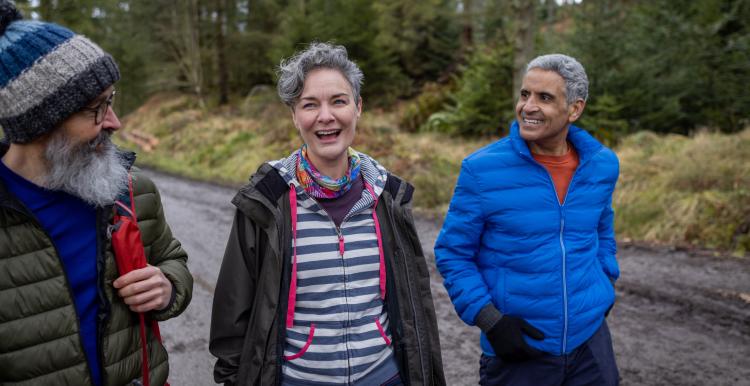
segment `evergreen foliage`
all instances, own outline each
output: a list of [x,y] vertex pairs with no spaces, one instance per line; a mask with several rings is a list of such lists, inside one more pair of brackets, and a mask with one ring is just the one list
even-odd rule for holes
[[500,135],[507,133],[506,123],[512,119],[513,113],[513,97],[511,93],[513,73],[512,60],[509,46],[502,47],[483,46],[477,48],[470,57],[469,62],[457,81],[457,89],[450,97],[450,102],[445,110],[431,115],[421,130],[469,136]]
[[597,114],[608,114],[604,121],[613,119],[618,122],[610,131],[623,133],[619,121],[627,123],[626,131],[651,130],[656,132],[689,133],[699,127],[713,127],[729,132],[739,131],[747,125],[750,99],[746,93],[741,91],[750,80],[750,33],[746,21],[750,19],[750,1],[705,0],[690,2],[667,0],[634,3],[603,0],[594,2],[586,2],[576,9],[573,18],[575,27],[567,40],[569,49],[586,66],[591,82],[591,104],[603,104],[596,99],[606,97],[611,108],[587,109],[585,114],[597,121]]
[[[416,98],[404,117],[408,130],[426,130],[471,136],[503,133],[513,117],[513,74],[521,71],[530,46],[535,54],[562,52],[576,57],[585,65],[591,81],[590,99],[580,124],[611,144],[626,134],[643,129],[667,133],[689,133],[703,126],[734,133],[749,125],[750,95],[745,90],[750,81],[750,0],[648,1],[587,0],[580,2],[539,1],[530,19],[520,0],[502,2],[485,0],[234,0],[17,0],[18,6],[27,17],[57,22],[91,38],[116,57],[123,75],[117,107],[123,114],[137,107],[155,92],[174,90],[197,95],[202,104],[246,96],[257,86],[274,84],[276,64],[311,41],[329,41],[344,45],[365,73],[364,97],[368,106],[393,107],[399,100]],[[454,84],[437,92],[424,84]],[[515,35],[529,26],[535,31],[522,39]]]

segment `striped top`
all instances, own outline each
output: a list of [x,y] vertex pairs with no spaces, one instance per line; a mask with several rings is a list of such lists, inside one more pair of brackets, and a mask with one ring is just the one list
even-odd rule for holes
[[296,293],[289,296],[293,301],[293,323],[287,328],[282,369],[283,385],[359,384],[384,382],[398,372],[390,345],[391,339],[388,314],[383,306],[380,290],[380,254],[373,212],[375,200],[372,194],[379,196],[387,178],[387,170],[362,153],[362,175],[366,184],[372,191],[364,190],[360,199],[345,217],[340,228],[336,227],[324,209],[301,188],[295,179],[296,155],[271,163],[288,183],[294,185],[296,194]]

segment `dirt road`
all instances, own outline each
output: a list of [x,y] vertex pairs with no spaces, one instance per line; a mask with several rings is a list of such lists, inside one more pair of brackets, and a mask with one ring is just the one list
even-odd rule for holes
[[[635,247],[621,247],[618,255],[622,276],[617,285],[617,303],[609,319],[623,385],[750,385],[750,260],[688,255],[684,252],[660,251]],[[163,333],[170,352],[170,380],[173,385],[212,385],[213,358],[208,352],[208,339],[212,296],[234,209],[228,204],[235,190],[150,172],[160,188],[168,221],[190,255],[189,265],[196,279],[193,300],[185,315],[163,324]],[[433,276],[432,290],[438,316],[445,371],[449,385],[476,385],[478,380],[478,330],[467,326],[458,319],[442,285],[442,280],[435,270],[432,248],[440,226],[432,222],[419,220],[417,225]]]

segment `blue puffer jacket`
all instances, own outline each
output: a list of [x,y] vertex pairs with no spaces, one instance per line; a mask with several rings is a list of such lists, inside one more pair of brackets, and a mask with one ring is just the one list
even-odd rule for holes
[[[614,235],[611,201],[619,171],[619,163],[615,154],[583,130],[571,125],[567,137],[579,154],[580,162],[570,184],[564,203],[560,206],[552,180],[545,168],[534,160],[525,141],[519,136],[518,125],[514,122],[509,136],[478,150],[464,160],[447,216],[435,246],[437,267],[445,279],[444,283],[459,315],[468,324],[473,326],[480,310],[491,301],[502,313],[523,318],[544,333],[546,339],[538,341],[526,337],[526,341],[533,347],[555,355],[569,353],[590,338],[601,324],[606,310],[614,301],[613,281],[619,276]],[[485,354],[495,356],[491,346],[483,332],[480,343]]]

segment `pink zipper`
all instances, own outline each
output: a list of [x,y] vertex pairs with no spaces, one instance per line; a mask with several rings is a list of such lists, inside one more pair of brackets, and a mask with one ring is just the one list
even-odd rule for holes
[[345,248],[344,238],[343,235],[340,230],[338,230],[339,248],[340,256],[342,257],[344,256]]

